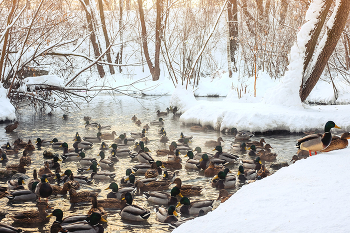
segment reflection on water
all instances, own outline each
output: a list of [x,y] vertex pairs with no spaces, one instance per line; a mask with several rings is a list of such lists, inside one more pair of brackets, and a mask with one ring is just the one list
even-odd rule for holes
[[[25,141],[31,139],[34,143],[37,137],[50,140],[56,137],[61,141],[66,141],[72,147],[74,136],[76,132],[83,136],[96,136],[96,130],[85,129],[83,117],[88,116],[92,117],[92,122],[97,122],[103,125],[111,125],[111,131],[116,131],[118,135],[122,133],[141,132],[143,125],[157,119],[156,110],[164,111],[168,105],[170,98],[169,96],[139,99],[123,96],[109,97],[111,96],[99,96],[89,103],[79,103],[76,108],[68,110],[68,120],[62,120],[63,111],[56,111],[52,117],[35,111],[31,108],[27,107],[18,110],[17,116],[20,124],[14,133],[6,134],[3,129],[4,125],[0,125],[0,144],[4,145],[7,141],[12,142],[19,137]],[[160,232],[169,231],[168,225],[157,222],[155,214],[155,205],[149,205],[144,196],[135,196],[134,203],[150,210],[152,214],[146,223],[138,224],[122,221],[119,215],[119,211],[108,211],[108,222],[105,228],[107,232]],[[216,140],[220,135],[225,142],[223,147],[224,151],[230,150],[230,145],[234,138],[216,131],[198,132],[191,132],[189,126],[185,126],[170,115],[164,118],[167,135],[171,141],[177,141],[181,132],[185,135],[193,135],[191,147],[201,146],[203,151],[211,152],[213,148],[204,147],[205,140]],[[300,136],[292,135],[277,135],[273,136],[264,136],[266,142],[271,144],[278,156],[278,161],[290,161],[291,157],[296,152],[295,143]],[[190,200],[203,199],[217,199],[218,191],[211,187],[211,179],[203,176],[203,172],[190,171],[183,168],[179,173],[184,184],[195,184],[203,187],[202,196],[193,198]],[[49,198],[49,205],[54,208],[61,208],[64,212],[64,217],[74,214],[85,213],[90,209],[90,205],[78,205],[71,208],[68,197],[57,196]],[[165,145],[159,142],[158,127],[153,125],[146,136],[151,140],[147,146],[152,152],[153,159],[166,160],[168,156],[158,156],[154,154],[157,149],[167,149],[169,144]],[[7,198],[1,198],[0,203],[3,210],[10,214],[1,221],[8,224],[13,223],[8,216],[15,212],[35,208],[35,203],[17,204],[9,204]],[[125,157],[115,164],[116,182],[125,174],[125,170],[138,162]],[[31,178],[33,169],[42,167],[44,160],[42,154],[45,149],[34,151],[31,164],[26,174]],[[106,182],[94,182],[91,186],[83,185],[82,189],[101,188],[100,199],[105,198],[109,191],[104,189],[110,184]],[[48,224],[36,226],[19,226],[30,232],[49,232],[53,217]],[[80,165],[74,162],[69,162],[61,164],[61,170],[70,169],[75,172]],[[86,151],[88,157],[96,157],[99,152],[99,145],[94,145],[93,149]],[[141,128],[134,124],[130,119],[135,113],[142,123]],[[10,163],[19,162],[20,153],[18,156],[9,156]],[[234,165],[229,168],[236,171],[238,166]],[[241,159],[248,158],[248,155],[242,154]],[[7,181],[3,180],[0,185],[5,186]],[[219,98],[211,98],[215,101],[222,100]],[[183,167],[187,158],[183,158]],[[231,194],[237,190],[230,190]],[[253,139],[259,140],[260,136]],[[109,140],[106,144],[111,144]],[[56,151],[61,154],[61,150]]]

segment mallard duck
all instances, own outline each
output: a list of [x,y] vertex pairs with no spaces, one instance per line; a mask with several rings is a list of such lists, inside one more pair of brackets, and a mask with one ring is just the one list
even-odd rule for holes
[[264,165],[262,165],[260,169],[259,171],[258,169],[257,176],[260,178],[264,178],[270,175],[269,169],[268,171]]
[[145,137],[145,133],[146,131],[144,128],[141,133],[130,133],[131,137],[135,139],[137,138],[141,138]]
[[116,175],[115,174],[115,173],[105,171],[103,172],[97,172],[97,166],[94,164],[92,164],[88,170],[92,170],[93,172],[91,174],[91,179],[103,180],[107,180],[114,179]]
[[255,179],[257,176],[257,174],[255,170],[251,169],[245,171],[243,166],[241,165],[240,164],[237,175],[239,180],[239,181],[244,182],[247,180],[255,180]]
[[176,187],[175,187],[171,190],[171,194],[169,196],[169,194],[164,192],[160,192],[152,191],[144,193],[144,194],[146,197],[148,202],[159,205],[173,205],[177,204],[177,200],[176,196],[180,194],[180,190]]
[[4,164],[4,163],[8,162],[8,159],[6,153],[5,153],[0,150],[1,158],[0,157],[0,162]]
[[146,163],[141,163],[139,164],[135,164],[132,168],[132,169],[136,175],[145,175],[146,171],[152,168],[152,164]]
[[321,151],[327,148],[330,144],[332,140],[332,136],[330,132],[331,128],[336,128],[341,129],[332,121],[328,121],[325,125],[324,132],[326,132],[322,135],[323,134],[315,134],[309,135],[298,140],[296,146],[302,150],[308,150],[309,152],[310,157],[313,150],[317,155],[317,151]]
[[47,218],[48,215],[45,210],[49,208],[47,202],[45,201],[38,201],[36,205],[38,209],[39,210],[35,210],[23,211],[19,213],[15,214],[9,217],[15,222],[13,223],[22,223],[20,224],[27,223],[41,223],[48,222],[49,220],[49,218]]
[[222,203],[229,199],[232,195],[231,193],[230,195],[226,189],[221,189],[219,192],[219,197],[216,199],[219,200],[221,199],[221,203]]
[[168,156],[168,161],[165,161],[163,162],[163,166],[168,169],[174,169],[178,170],[183,168],[182,167],[181,161],[182,161],[179,155],[180,155],[180,153],[178,149],[177,148],[174,156],[171,156],[173,155]]
[[14,170],[0,169],[0,177],[1,179],[6,178],[11,178],[13,175],[17,173],[17,172],[18,171]]
[[16,180],[11,180],[7,181],[9,191],[10,190],[14,190],[23,189],[25,188],[21,185],[25,184],[24,179],[23,177],[20,177]]
[[45,150],[43,153],[43,157],[47,158],[52,159],[55,157],[56,157],[60,156],[56,153],[53,153],[50,151]]
[[38,148],[42,147],[43,146],[47,146],[51,145],[51,141],[43,140],[41,138],[37,138],[36,140],[36,144]]
[[184,136],[184,135],[181,131],[180,135],[180,139],[178,139],[178,142],[184,142],[186,138],[187,139],[188,139],[187,143],[190,142],[191,139],[193,139],[193,136]]
[[164,132],[160,139],[160,142],[165,143],[169,141],[169,139],[166,134],[166,131],[164,131]]
[[346,148],[348,145],[348,139],[350,139],[350,133],[348,132],[346,132],[342,134],[341,137],[333,136],[330,145],[325,149],[321,151],[323,152],[327,152],[335,150],[342,149]]
[[100,150],[108,150],[109,148],[109,146],[104,142],[102,142],[100,148]]
[[136,115],[133,115],[131,119],[131,120],[135,122],[137,119]]
[[65,170],[65,172],[60,176],[64,179],[61,180],[66,183],[70,183],[71,187],[71,188],[75,189],[79,189],[80,187],[80,183],[85,184],[90,184],[91,182],[91,180],[86,176],[81,175],[77,176],[74,175],[72,171],[68,169],[69,170]]
[[205,178],[206,177],[212,177],[216,175],[214,174],[218,174],[218,172],[223,170],[225,168],[222,166],[214,166],[214,163],[210,161],[209,164],[209,165],[204,171]]
[[158,134],[162,135],[163,134],[165,130],[163,126],[162,128],[158,130]]
[[275,153],[267,152],[263,150],[259,152],[259,156],[262,161],[266,161],[270,162],[276,160],[277,154]]
[[59,139],[56,138],[53,138],[51,142],[52,149],[53,148],[59,149],[61,147],[62,143],[65,143],[57,140]]
[[260,141],[256,141],[246,142],[247,147],[252,147],[250,146],[255,145],[255,147],[260,147],[260,148],[264,147],[264,143],[266,143],[266,142],[263,137],[262,139],[261,137]]
[[58,194],[62,195],[66,195],[70,188],[70,184],[67,182],[62,185],[63,186],[57,185],[53,185],[51,186],[53,191],[52,194],[53,195],[57,196]]
[[157,110],[157,116],[167,116],[168,112],[160,112],[160,110]]
[[19,147],[15,145],[9,149],[7,149],[5,150],[7,155],[13,155],[18,154],[19,150]]
[[115,131],[112,131],[112,133],[105,133],[100,135],[101,139],[108,140],[114,140],[114,137],[117,136],[117,135]]
[[144,128],[147,132],[150,128],[151,127],[147,124],[143,126],[143,130]]
[[120,157],[126,156],[129,156],[131,153],[130,149],[126,148],[116,149],[118,148],[117,144],[112,144],[112,146],[110,146],[114,149],[111,152],[111,159],[116,160],[114,161],[119,161],[118,155]]
[[254,157],[258,154],[256,154],[256,149],[255,145],[251,145],[249,149],[250,149],[248,153],[249,156]]
[[99,124],[94,122],[90,122],[90,120],[86,121],[85,122],[85,128],[88,129],[94,128],[98,128],[98,126]]
[[50,169],[49,167],[49,163],[46,161],[44,163],[44,167],[41,167],[38,172],[38,176],[41,177],[45,174],[48,175],[52,176],[53,174]]
[[48,182],[47,177],[48,176],[44,174],[41,179],[41,182],[37,184],[35,191],[36,195],[40,198],[40,197],[45,198],[47,198],[52,194],[52,190],[53,191],[51,186]]
[[50,231],[52,233],[58,233],[63,231],[62,226],[84,222],[87,222],[89,216],[87,215],[75,215],[64,218],[63,217],[63,211],[60,209],[55,209],[52,213],[47,216],[47,218],[54,216],[56,217],[56,219],[52,225]]
[[177,170],[173,172],[166,170],[165,169],[162,180],[167,181],[170,183],[174,183],[172,182],[178,177],[179,173],[179,171]]
[[60,167],[60,165],[59,161],[63,161],[57,156],[53,157],[53,160],[47,161],[49,165],[49,166],[51,169],[55,169],[59,167]]
[[37,186],[39,182],[35,182],[31,184],[33,185],[32,186],[30,190],[17,190],[10,193],[10,195],[7,195],[7,199],[8,198],[10,202],[14,202],[16,203],[23,202],[34,201],[37,199],[37,195],[32,191],[34,190],[35,192],[36,186]]
[[101,132],[103,130],[111,130],[111,126],[107,125],[105,126],[101,126],[99,123],[98,125],[98,131]]
[[29,139],[27,144],[24,149],[27,151],[34,151],[35,149],[35,148],[30,139]]
[[2,145],[1,148],[6,150],[7,149],[12,149],[12,148],[9,142],[7,142],[6,145]]
[[28,190],[31,190],[32,186],[34,182],[40,182],[40,180],[38,178],[37,174],[37,170],[35,169],[33,169],[33,179],[31,179],[28,183]]
[[188,169],[193,169],[198,170],[199,168],[199,162],[200,164],[199,160],[192,159],[194,158],[194,155],[192,151],[188,151],[186,155],[184,156],[188,156],[189,159],[186,161],[185,168]]
[[[160,180],[162,181],[157,181],[151,178],[152,179],[141,180],[137,180],[135,183],[135,187],[137,188],[138,192],[154,191],[158,191],[167,190],[169,187],[169,183],[168,181]],[[133,174],[129,175],[132,176]]]
[[239,157],[236,155],[230,154],[232,153],[222,152],[222,147],[220,146],[216,146],[214,150],[217,150],[217,152],[214,156],[214,158],[219,158],[224,160],[228,162],[228,163],[232,163],[237,161]]
[[104,218],[103,219],[99,213],[93,213],[87,218],[87,222],[78,222],[62,226],[62,232],[85,232],[98,233],[102,233],[105,231],[104,230],[103,226],[98,223],[103,222],[108,222]]
[[139,126],[143,123],[138,119],[138,120],[135,121],[135,124]]
[[140,163],[153,163],[154,161],[154,160],[150,154],[149,152],[150,152],[147,147],[144,147],[144,142],[140,141],[139,144],[141,149],[137,155],[137,159],[138,159]]
[[163,118],[159,118],[158,121],[154,121],[150,122],[150,125],[158,125],[159,126],[164,125],[164,121]]
[[207,154],[202,154],[202,157],[199,161],[199,163],[198,168],[201,169],[205,170],[209,165],[209,158]]
[[260,171],[261,165],[261,160],[259,156],[254,160],[242,160],[242,164],[245,169],[253,169],[258,171],[259,169]]
[[190,129],[192,131],[205,131],[209,128],[208,127],[204,126],[203,127],[199,125],[193,125],[195,126],[191,126]]
[[[122,133],[124,134],[118,135],[120,136],[116,138],[115,137],[114,142],[119,144],[124,143],[125,143],[125,139],[128,139],[126,137],[126,133]],[[127,140],[126,141],[127,143]]]
[[182,185],[182,182],[180,178],[177,178],[172,182],[176,184],[176,187],[180,189],[181,195],[186,196],[200,196],[202,188],[200,186],[188,185]]
[[126,176],[122,177],[120,181],[121,186],[131,186],[130,181],[128,181],[129,175],[135,173],[131,170],[133,169],[128,168],[127,170],[126,168]]
[[218,189],[228,189],[235,188],[236,182],[236,177],[234,176],[227,176],[227,174],[225,171],[221,171],[213,178],[212,182],[212,186]]
[[220,131],[223,133],[227,134],[236,135],[238,133],[237,128],[233,127],[234,128],[225,128],[222,130]]
[[250,139],[250,138],[254,136],[255,135],[250,132],[246,131],[240,131],[238,132],[237,133],[235,137],[235,140],[243,141],[247,140],[246,141]]
[[80,191],[78,192],[74,189],[70,188],[69,190],[70,202],[72,204],[84,202],[91,202],[93,197],[98,195],[98,192],[94,191],[90,191],[84,190],[86,191]]
[[231,147],[231,149],[235,152],[242,152],[242,153],[246,151],[247,148],[245,147],[247,147],[245,142],[244,142],[237,144],[233,144],[232,142]]
[[179,202],[176,208],[180,206],[181,206],[180,211],[181,214],[186,215],[198,215],[201,210],[204,211],[204,215],[205,214],[212,210],[213,206],[212,206],[214,201],[213,200],[209,200],[195,201],[191,203],[189,199],[186,197],[182,197]]
[[194,158],[195,160],[199,160],[201,159],[203,154],[207,154],[207,155],[209,159],[213,157],[215,155],[207,152],[203,152],[201,149],[201,147],[196,147],[194,151],[197,153],[195,155],[194,153]]
[[96,213],[100,214],[103,219],[106,219],[107,217],[107,212],[105,211],[103,206],[99,205],[98,204],[97,196],[94,196],[93,194],[92,199],[92,206],[88,212],[87,214],[90,216],[91,214]]
[[2,223],[0,223],[0,232],[13,233],[18,233],[22,232],[22,230],[18,228],[13,227]]
[[148,219],[150,215],[150,211],[143,209],[143,208],[132,204],[133,199],[131,194],[130,193],[126,193],[125,195],[125,199],[127,204],[120,213],[121,219],[125,220],[134,221],[144,221]]
[[134,187],[127,187],[119,189],[118,184],[117,184],[114,182],[113,182],[104,190],[112,189],[112,191],[111,192],[107,194],[107,198],[116,198],[120,200],[121,200],[123,195],[128,192],[130,193],[134,193],[135,189]]
[[187,152],[188,151],[193,149],[188,145],[189,139],[185,138],[183,143],[182,144],[180,143],[172,142],[171,144],[177,148],[175,149],[178,149],[181,153],[186,154]]
[[220,136],[217,140],[217,141],[212,140],[208,141],[205,142],[205,146],[210,147],[212,147],[221,146],[221,142],[224,142],[222,138]]
[[100,167],[104,169],[114,169],[114,162],[107,158],[105,158],[105,153],[103,151],[99,151],[101,152],[97,155],[101,157],[100,161],[99,162]]
[[[79,152],[79,149],[91,149],[93,145],[93,143],[88,141],[82,141],[80,136],[77,136],[75,139],[75,141],[73,145],[73,148],[78,149]],[[74,151],[77,152],[77,150]]]
[[156,161],[151,164],[151,169],[148,169],[145,173],[145,177],[148,178],[153,178],[157,177],[162,174],[162,170],[161,167],[164,167],[161,161]]
[[158,220],[159,221],[163,223],[171,223],[176,222],[179,220],[175,217],[179,215],[177,214],[175,206],[172,205],[167,209],[163,207],[159,207],[156,211],[156,215]]
[[69,152],[68,149],[68,144],[63,142],[62,147],[64,147],[64,151],[62,155],[62,158],[64,162],[74,161],[78,161],[82,158],[80,157],[79,156],[80,153],[85,153],[83,152],[78,153],[76,152]]
[[15,171],[25,174],[26,172],[26,165],[22,160],[22,162],[14,164],[10,164],[6,166],[7,171],[8,170]]
[[[19,148],[26,148],[24,147],[28,144],[22,140],[23,139],[18,138],[14,141],[14,145],[15,145]],[[6,149],[5,147],[4,149]]]
[[88,142],[95,143],[100,143],[101,141],[101,134],[99,131],[96,135],[98,136],[94,137],[84,137],[83,140]]
[[170,150],[162,149],[156,151],[157,155],[163,156],[164,155],[174,155],[175,153],[175,149],[176,149],[174,145],[169,145],[169,149]]
[[14,132],[12,131],[14,130],[18,127],[19,123],[18,121],[13,122],[15,123],[10,124],[5,127],[6,133]]

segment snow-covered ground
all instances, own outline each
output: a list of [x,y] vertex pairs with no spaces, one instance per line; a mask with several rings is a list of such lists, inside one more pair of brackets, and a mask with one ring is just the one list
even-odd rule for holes
[[350,147],[346,149],[319,154],[297,162],[287,167],[281,169],[271,176],[244,186],[239,190],[229,199],[213,211],[204,216],[197,218],[182,225],[173,231],[173,233],[188,232],[199,232],[205,230],[205,232],[285,232],[316,232],[320,233],[327,232],[350,232],[350,225],[348,224],[350,203],[348,201],[350,193],[349,184],[347,178],[350,174],[347,164],[350,163]]
[[0,121],[10,120],[14,120],[16,119],[15,110],[14,106],[12,105],[7,97],[7,91],[0,83]]

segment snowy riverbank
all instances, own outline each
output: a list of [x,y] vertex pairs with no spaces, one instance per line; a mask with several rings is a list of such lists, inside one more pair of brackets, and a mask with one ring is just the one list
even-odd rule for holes
[[347,165],[350,161],[350,148],[347,149],[320,154],[298,161],[294,164],[281,169],[272,175],[266,178],[244,186],[228,200],[213,211],[204,216],[195,219],[184,224],[173,231],[173,233],[182,232],[197,232],[201,229],[205,229],[205,232],[282,232],[350,232],[350,227],[348,223],[350,203],[347,201],[350,194],[349,184],[346,178],[350,175]]
[[8,98],[6,98],[7,94],[7,90],[5,88],[4,89],[0,83],[0,122],[3,121],[9,120],[12,121],[16,119],[15,110],[14,106],[11,104]]

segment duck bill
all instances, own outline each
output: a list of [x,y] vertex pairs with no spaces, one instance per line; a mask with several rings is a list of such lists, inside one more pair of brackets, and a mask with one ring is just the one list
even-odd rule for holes
[[180,192],[178,195],[182,198],[183,198],[183,196]]
[[177,217],[178,215],[176,211],[173,211],[173,215]]
[[107,190],[111,188],[108,187],[104,190]]
[[181,203],[179,202],[176,207],[177,209],[180,205],[181,207]]
[[125,180],[125,181],[129,181],[129,177],[128,176]]
[[103,222],[108,222],[108,221],[101,217],[100,221]]
[[339,126],[335,125],[334,129],[335,128],[341,129]]
[[53,216],[52,212],[51,214],[50,214],[46,217],[49,218]]

